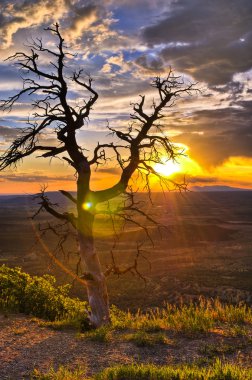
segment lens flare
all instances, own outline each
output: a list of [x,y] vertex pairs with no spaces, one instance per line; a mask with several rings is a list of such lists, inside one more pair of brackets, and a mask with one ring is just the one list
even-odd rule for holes
[[92,202],[84,202],[82,205],[83,210],[85,210],[86,211],[91,209],[92,207]]

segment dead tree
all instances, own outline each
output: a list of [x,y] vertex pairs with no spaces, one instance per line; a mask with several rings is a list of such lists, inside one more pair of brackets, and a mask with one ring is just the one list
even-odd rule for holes
[[[127,195],[129,203],[117,209],[117,213],[123,218],[127,218],[127,212],[132,211],[145,215],[137,206],[134,200],[133,193],[129,191],[129,183],[134,173],[139,173],[139,181],[144,181],[147,190],[150,190],[150,175],[157,175],[162,182],[168,181],[155,171],[155,163],[161,163],[164,156],[169,160],[175,160],[179,152],[162,131],[163,112],[168,107],[172,107],[176,99],[184,94],[189,96],[195,87],[191,84],[185,84],[181,77],[176,77],[170,69],[165,80],[157,76],[151,84],[157,94],[157,100],[153,100],[152,106],[147,111],[145,103],[145,96],[140,96],[140,101],[132,104],[133,112],[130,116],[131,122],[128,128],[121,130],[107,126],[108,130],[115,138],[112,143],[99,144],[95,147],[92,158],[85,155],[85,150],[78,144],[76,132],[88,121],[93,106],[98,98],[98,92],[94,89],[92,77],[85,75],[82,69],[73,72],[72,76],[66,75],[66,62],[70,62],[72,56],[66,47],[58,23],[46,29],[58,40],[55,50],[47,47],[41,39],[34,39],[29,47],[29,52],[17,52],[7,59],[16,63],[23,75],[23,88],[15,95],[1,102],[1,110],[10,110],[22,95],[36,95],[35,99],[32,104],[34,108],[33,121],[28,121],[28,127],[24,128],[8,149],[0,158],[0,169],[2,170],[35,153],[39,153],[41,157],[47,158],[58,157],[66,161],[73,169],[76,175],[77,197],[66,191],[60,191],[76,205],[76,214],[66,212],[60,213],[42,192],[40,199],[40,208],[46,211],[61,221],[68,223],[77,231],[82,269],[82,279],[86,285],[91,312],[90,320],[95,327],[109,322],[109,306],[105,275],[103,271],[94,245],[93,230],[94,220],[96,213],[96,206],[121,195]],[[121,171],[117,184],[102,190],[95,191],[90,189],[90,181],[93,170],[96,166],[106,162],[111,151]],[[83,94],[89,96],[79,105],[73,105],[69,98],[69,88],[72,82],[83,90]],[[49,127],[54,129],[58,144],[46,146],[42,141],[42,135]],[[43,69],[40,59],[45,53],[50,59],[51,69]],[[119,274],[126,271],[118,268],[113,264],[106,272]],[[129,271],[134,270],[134,266],[129,266]]]

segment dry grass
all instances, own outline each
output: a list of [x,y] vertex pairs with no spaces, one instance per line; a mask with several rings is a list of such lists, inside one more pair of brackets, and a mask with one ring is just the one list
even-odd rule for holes
[[163,308],[158,308],[152,309],[144,313],[140,310],[135,314],[128,312],[124,312],[113,306],[111,312],[112,328],[117,329],[129,329],[149,331],[149,332],[167,330],[182,331],[190,334],[199,333],[205,333],[211,331],[214,327],[222,325],[228,325],[231,331],[233,331],[233,335],[240,333],[246,334],[246,325],[252,325],[252,310],[245,305],[227,305],[223,304],[218,300],[206,300],[201,298],[199,304],[194,304],[177,306],[168,304]]

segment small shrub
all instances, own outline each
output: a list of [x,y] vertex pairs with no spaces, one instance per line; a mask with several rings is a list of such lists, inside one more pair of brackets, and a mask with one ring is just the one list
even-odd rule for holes
[[214,318],[215,319],[223,322],[235,324],[250,323],[252,323],[252,309],[250,308],[246,305],[241,303],[237,305],[227,304],[222,304],[217,298],[212,304],[211,310]]
[[227,332],[228,336],[234,336],[232,337],[241,336],[248,336],[248,330],[245,326],[239,325],[231,325],[227,327]]
[[112,332],[110,327],[108,326],[102,326],[102,327],[95,329],[89,331],[83,334],[80,334],[81,339],[83,337],[89,339],[89,340],[98,342],[103,343],[109,342],[112,338]]
[[121,330],[127,329],[131,327],[132,327],[133,319],[134,318],[132,314],[128,311],[129,312],[125,312],[121,310],[114,305],[112,305],[110,309],[110,316],[111,324],[114,329]]
[[35,369],[31,375],[30,379],[33,380],[89,380],[86,376],[86,370],[81,368],[80,367],[72,371],[68,367],[60,366],[57,371],[52,368],[47,372],[43,373]]
[[23,308],[23,299],[25,292],[25,288],[30,277],[27,273],[22,272],[20,268],[10,268],[4,265],[0,266],[0,308],[4,311],[20,311],[20,308]]
[[158,333],[153,335],[153,340],[155,344],[166,344],[175,345],[175,342],[174,341],[169,339],[164,333]]
[[60,286],[56,286],[56,281],[53,276],[45,275],[41,277],[37,276],[31,276],[21,271],[21,268],[10,268],[4,265],[0,269],[0,309],[7,311],[14,311],[28,314],[51,321],[60,320],[70,320],[83,318],[84,311],[87,304],[77,299],[70,298],[68,295],[69,291],[69,285]]
[[136,346],[140,347],[151,346],[153,345],[153,342],[150,336],[144,331],[143,331],[140,330],[133,334],[131,334],[126,338],[130,341],[133,342]]
[[134,343],[137,347],[152,346],[158,344],[168,344],[173,343],[166,336],[166,335],[162,333],[152,334],[148,334],[146,331],[140,330],[135,333],[127,336],[126,335],[126,339]]
[[219,355],[222,355],[231,354],[237,351],[237,346],[235,346],[228,344],[221,343],[215,344],[213,344],[209,343],[211,344],[206,344],[201,347],[199,351],[202,355],[206,356],[209,358],[213,358]]

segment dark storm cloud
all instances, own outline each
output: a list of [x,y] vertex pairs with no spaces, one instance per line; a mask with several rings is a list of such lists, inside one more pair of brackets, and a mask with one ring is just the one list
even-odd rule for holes
[[[240,102],[239,105],[242,108],[233,109],[229,108],[225,109],[202,111],[196,112],[192,120],[193,128],[189,125],[183,130],[188,129],[176,137],[176,141],[184,143],[190,147],[190,156],[198,161],[202,165],[207,167],[220,165],[231,156],[241,156],[252,157],[252,113],[251,115],[252,102]],[[204,134],[190,133],[189,129],[196,131],[202,132]]]
[[213,0],[209,1],[193,0],[187,1],[183,0],[179,0],[172,3],[169,11],[164,14],[160,20],[153,25],[146,27],[143,31],[143,39],[151,46],[163,44],[164,46],[159,55],[168,63],[171,63],[176,70],[180,70],[194,76],[195,80],[205,81],[211,84],[222,84],[231,80],[233,75],[237,72],[243,72],[249,70],[252,66],[252,32],[251,28],[252,24],[252,0]]
[[161,57],[148,57],[145,55],[141,55],[135,60],[135,64],[146,70],[151,75],[154,71],[154,73],[159,72],[163,72],[164,70],[164,63]]
[[227,93],[228,93],[234,97],[238,96],[243,92],[245,85],[246,84],[237,81],[233,81],[228,83],[223,86],[211,86],[210,88],[220,93],[226,94]]
[[97,6],[96,6],[92,4],[88,4],[88,5],[81,7],[83,8],[78,8],[74,7],[72,8],[73,12],[73,15],[70,26],[70,29],[75,29],[77,26],[78,22],[83,21],[83,19],[90,17],[92,14],[96,13],[98,9]]
[[219,109],[202,110],[198,111],[194,111],[193,116],[189,119],[190,123],[184,126],[182,124],[180,128],[183,131],[183,127],[186,132],[190,130],[197,131],[201,131],[215,134],[224,132],[229,130],[234,129],[238,131],[241,129],[252,130],[252,101],[241,101],[236,103],[236,108],[230,107]]

